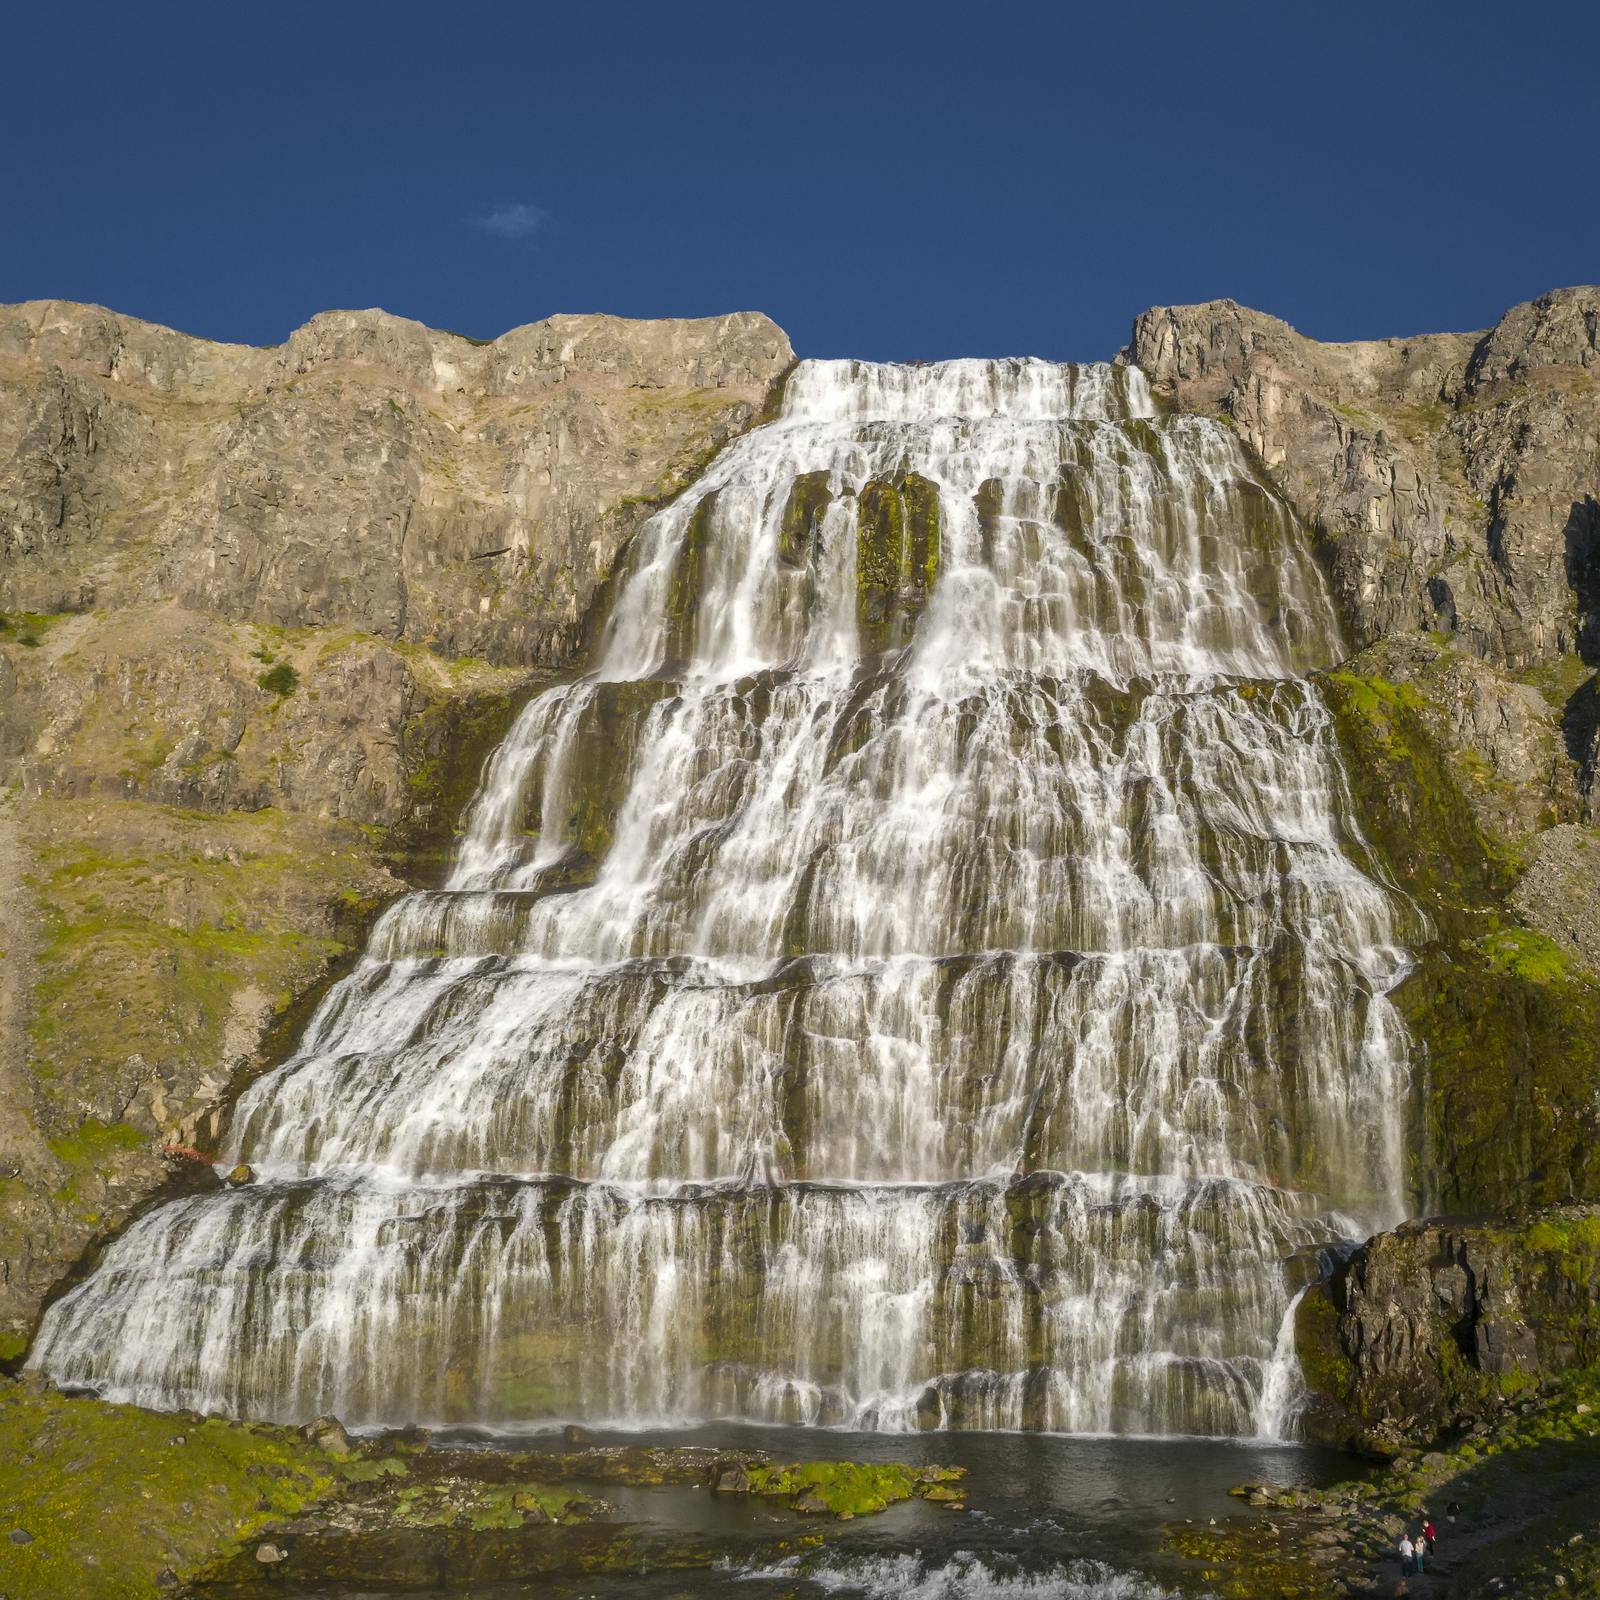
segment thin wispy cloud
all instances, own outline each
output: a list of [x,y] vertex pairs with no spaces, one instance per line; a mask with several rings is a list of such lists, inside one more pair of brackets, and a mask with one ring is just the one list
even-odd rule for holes
[[534,239],[542,230],[549,217],[548,211],[541,207],[524,202],[507,202],[495,206],[471,219],[474,228],[498,238],[526,243]]

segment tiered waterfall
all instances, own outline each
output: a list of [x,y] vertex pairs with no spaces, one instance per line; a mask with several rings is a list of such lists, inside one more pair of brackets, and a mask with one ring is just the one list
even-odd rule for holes
[[173,1201],[139,1219],[47,1317],[33,1359],[59,1379],[146,1402],[290,1419],[333,1410],[350,1422],[769,1419],[892,1429],[925,1426],[1273,1433],[1294,1390],[1285,1315],[1320,1246],[1403,1215],[1405,1038],[1385,995],[1405,969],[1402,901],[1367,868],[1327,714],[1306,674],[1342,653],[1325,587],[1294,519],[1215,422],[1159,415],[1137,370],[963,360],[924,368],[811,361],[791,375],[781,416],[730,445],[692,489],[648,523],[625,558],[590,675],[533,699],[487,769],[448,885],[395,904],[288,1060],[242,1097],[224,1162],[253,1165],[252,1185]]

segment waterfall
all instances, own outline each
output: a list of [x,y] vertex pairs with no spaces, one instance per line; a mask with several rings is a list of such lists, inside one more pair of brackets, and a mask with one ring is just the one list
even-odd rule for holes
[[448,884],[392,906],[356,969],[327,995],[293,1056],[242,1096],[223,1161],[256,1168],[249,1187],[180,1199],[141,1216],[47,1316],[32,1359],[57,1379],[139,1402],[289,1419],[332,1410],[352,1422],[677,1421],[724,1416],[885,1429],[937,1426],[1253,1434],[1287,1414],[1287,1311],[1323,1243],[1387,1226],[1404,1215],[1406,1037],[1385,995],[1405,972],[1406,904],[1371,875],[1328,717],[1307,672],[1342,655],[1328,593],[1293,517],[1214,421],[1159,414],[1137,369],[963,360],[922,368],[817,360],[793,373],[779,418],[737,440],[629,548],[589,675],[532,699],[484,773]]

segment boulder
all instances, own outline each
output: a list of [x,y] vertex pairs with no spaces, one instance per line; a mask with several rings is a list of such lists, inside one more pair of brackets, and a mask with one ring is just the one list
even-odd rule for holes
[[318,1449],[333,1455],[348,1455],[353,1446],[346,1430],[336,1417],[324,1415],[318,1417],[300,1429],[301,1436]]

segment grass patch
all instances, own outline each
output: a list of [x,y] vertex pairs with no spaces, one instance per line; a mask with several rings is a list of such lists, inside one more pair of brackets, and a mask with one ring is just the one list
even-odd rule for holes
[[99,1163],[113,1152],[138,1148],[147,1141],[147,1136],[128,1123],[106,1123],[92,1117],[86,1120],[74,1134],[49,1140],[49,1146],[60,1162],[73,1167]]
[[279,663],[260,674],[257,680],[259,687],[282,698],[294,692],[299,682],[299,674],[289,663]]
[[1574,975],[1565,953],[1548,937],[1528,929],[1507,926],[1477,941],[1491,969],[1526,981],[1544,984],[1572,982]]
[[336,1488],[330,1461],[288,1430],[213,1421],[193,1422],[141,1409],[25,1392],[19,1384],[0,1387],[0,1460],[5,1462],[7,1536],[16,1527],[30,1535],[32,1543],[0,1545],[5,1593],[13,1600],[143,1600],[163,1593],[217,1557],[235,1551],[270,1522],[305,1510]]

